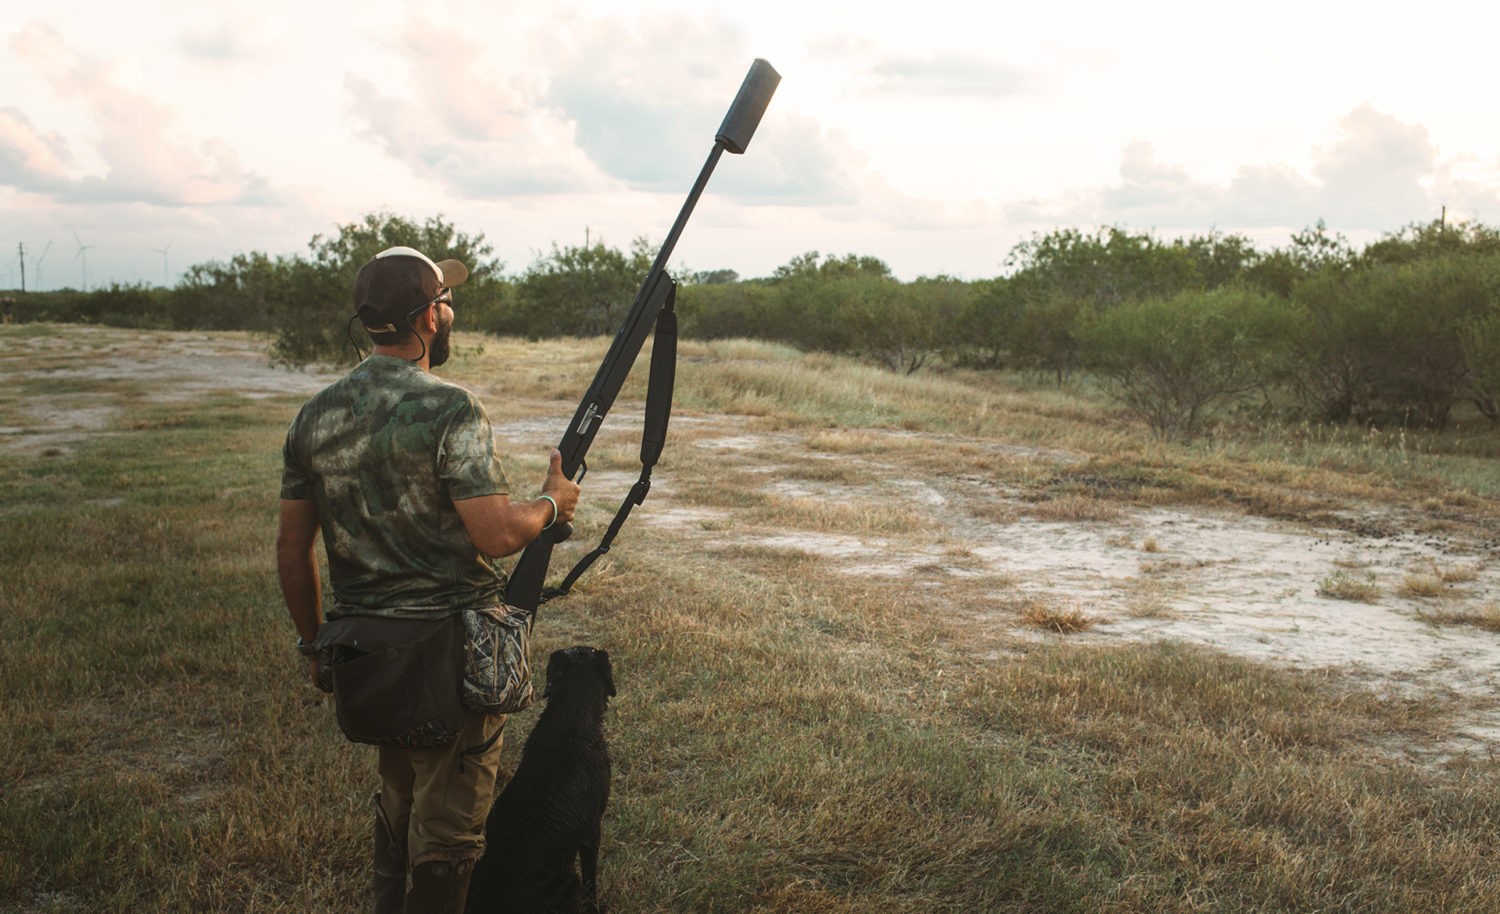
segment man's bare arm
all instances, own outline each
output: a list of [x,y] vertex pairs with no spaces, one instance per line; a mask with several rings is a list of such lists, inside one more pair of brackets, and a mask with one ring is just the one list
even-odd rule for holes
[[314,550],[319,525],[316,502],[310,499],[301,500],[283,499],[281,503],[279,528],[276,545],[278,574],[285,603],[300,636],[306,642],[312,642],[322,621],[320,578]]
[[514,554],[530,543],[550,524],[572,522],[580,488],[561,473],[561,453],[554,449],[543,491],[545,497],[526,502],[514,502],[506,495],[493,495],[457,500],[453,503],[475,547],[485,555],[497,558]]

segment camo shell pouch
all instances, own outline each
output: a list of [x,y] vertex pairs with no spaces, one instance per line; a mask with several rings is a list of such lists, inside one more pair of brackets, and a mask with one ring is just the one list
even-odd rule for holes
[[502,607],[464,611],[464,674],[462,678],[462,695],[464,704],[471,708],[492,713],[513,713],[526,709],[533,701],[533,692],[529,661],[529,640],[533,614]]

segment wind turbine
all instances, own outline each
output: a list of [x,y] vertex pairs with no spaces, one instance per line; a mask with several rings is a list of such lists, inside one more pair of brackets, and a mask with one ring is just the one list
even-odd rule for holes
[[77,243],[78,249],[74,259],[76,262],[81,259],[82,275],[82,291],[88,291],[87,276],[87,272],[86,251],[94,246],[92,245],[84,246],[76,231],[70,229]]
[[158,249],[152,248],[153,251],[161,254],[163,258],[163,288],[168,287],[168,264],[167,255],[172,242],[169,242],[164,248]]
[[36,274],[36,289],[39,293],[43,287],[41,266],[52,244],[52,240],[49,240],[41,253],[34,262],[34,271]]

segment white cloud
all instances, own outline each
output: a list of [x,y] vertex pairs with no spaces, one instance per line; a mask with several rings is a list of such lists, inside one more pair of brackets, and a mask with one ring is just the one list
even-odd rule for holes
[[60,136],[35,131],[23,115],[10,119],[0,140],[0,154],[11,166],[5,180],[18,189],[46,192],[60,201],[139,201],[165,206],[185,206],[263,203],[271,198],[266,180],[245,170],[234,151],[218,139],[187,137],[175,112],[163,102],[120,85],[107,65],[72,51],[53,28],[33,23],[12,36],[11,49],[43,75],[60,97],[84,110],[98,135],[94,150],[105,165],[103,174],[80,173]]
[[1117,183],[1050,199],[1026,199],[1005,207],[1008,217],[1024,222],[1120,224],[1183,231],[1203,231],[1209,228],[1300,228],[1322,219],[1344,230],[1367,233],[1392,229],[1409,222],[1435,218],[1444,204],[1472,208],[1496,203],[1495,188],[1451,179],[1449,166],[1442,161],[1424,126],[1406,123],[1363,103],[1339,120],[1337,136],[1329,145],[1315,149],[1310,177],[1284,164],[1241,165],[1226,185],[1197,180],[1185,167],[1160,160],[1149,142],[1133,141],[1123,150]]
[[1439,158],[1424,126],[1404,123],[1363,103],[1340,120],[1340,138],[1330,147],[1319,152],[1313,172],[1321,184],[1321,202],[1331,212],[1347,214],[1363,227],[1388,226],[1389,221],[1378,216],[1394,211],[1418,212],[1433,206],[1421,182],[1436,176]]
[[926,58],[908,57],[891,57],[883,59],[874,65],[873,72],[878,79],[877,91],[881,93],[897,93],[935,96],[946,99],[967,96],[986,98],[999,98],[1018,94],[1031,90],[1033,77],[1025,70],[989,59],[963,54],[941,54]]
[[0,181],[26,190],[44,190],[65,183],[72,168],[71,159],[65,138],[59,132],[39,130],[21,109],[11,106],[0,110]]

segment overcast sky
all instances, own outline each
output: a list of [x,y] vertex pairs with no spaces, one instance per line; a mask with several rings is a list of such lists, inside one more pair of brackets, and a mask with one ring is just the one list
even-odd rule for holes
[[1060,226],[1118,225],[1167,237],[1238,231],[1269,247],[1320,219],[1358,244],[1437,214],[1500,224],[1500,132],[1493,43],[1500,30],[1500,5],[1466,2],[1066,2],[812,2],[697,0],[394,2],[135,0],[52,0],[5,7],[0,33],[0,288],[19,286],[17,244],[24,244],[27,288],[172,281],[189,265],[249,251],[302,254],[312,236],[381,209],[420,220],[439,214],[489,241],[508,272],[519,272],[552,245],[598,240],[623,248],[637,235],[660,243],[712,144],[714,133],[753,58],[767,58],[784,78],[746,155],[724,157],[677,250],[677,268],[729,268],[758,277],[805,251],[879,256],[903,279],[945,273],[974,278],[996,275],[1015,242]]

